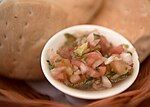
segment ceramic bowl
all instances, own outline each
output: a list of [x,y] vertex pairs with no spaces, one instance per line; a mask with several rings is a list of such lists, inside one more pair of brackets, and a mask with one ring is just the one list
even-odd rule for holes
[[[116,95],[124,91],[131,86],[137,77],[139,70],[139,64],[138,55],[135,48],[133,46],[125,37],[118,33],[112,30],[105,27],[94,25],[78,25],[76,26],[70,27],[60,31],[54,35],[48,41],[45,45],[42,52],[41,59],[41,66],[44,74],[47,79],[50,83],[51,84],[59,90],[71,96],[84,99],[101,99]],[[124,44],[128,44],[129,45],[129,49],[132,53],[133,54],[132,56],[134,65],[133,66],[134,70],[132,74],[126,79],[109,89],[96,91],[87,91],[75,89],[71,88],[56,80],[51,76],[51,72],[48,65],[47,60],[49,57],[53,57],[53,55],[47,51],[49,51],[49,50],[53,52],[54,53],[65,43],[66,39],[64,35],[65,33],[69,33],[73,34],[79,32],[89,32],[94,30],[98,30],[100,33],[101,34],[106,37],[108,41],[112,43],[114,45]]]

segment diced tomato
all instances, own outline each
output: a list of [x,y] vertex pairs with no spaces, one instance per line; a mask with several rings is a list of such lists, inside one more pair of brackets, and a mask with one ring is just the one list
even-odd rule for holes
[[79,82],[81,79],[79,75],[71,75],[70,80],[70,82],[74,84]]
[[82,61],[72,59],[71,62],[71,64],[76,66],[79,67],[80,67],[80,65],[84,62],[80,62]]
[[92,66],[93,63],[97,60],[102,59],[102,56],[100,52],[91,52],[87,54],[87,57],[86,61],[88,66]]
[[71,63],[69,59],[62,59],[62,62],[64,66],[70,66],[71,68]]
[[99,76],[99,72],[98,72],[93,69],[89,67],[88,70],[87,75],[91,77],[98,78]]
[[110,63],[110,65],[111,69],[118,74],[124,74],[128,72],[130,72],[131,68],[132,67],[123,61],[121,60],[116,60]]
[[110,47],[110,44],[104,36],[101,36],[99,44],[100,44],[101,48],[101,53],[104,55],[108,54],[108,51]]
[[88,70],[87,75],[91,77],[98,78],[102,76],[103,76],[104,73],[105,75],[106,70],[105,72],[105,68],[100,68],[100,70],[98,71],[95,70],[89,67],[88,66]]
[[64,58],[69,59],[71,58],[71,54],[73,53],[73,48],[69,48],[65,47],[61,49],[58,51],[58,53],[59,55]]
[[111,48],[109,52],[111,55],[114,54],[121,54],[124,50],[123,46],[121,45],[119,45],[119,46]]
[[81,61],[77,60],[71,60],[71,64],[75,66],[79,67],[83,75],[87,70],[87,66]]
[[62,81],[66,80],[67,77],[65,73],[62,72],[58,74],[55,79]]
[[106,66],[102,66],[98,67],[99,71],[98,69],[100,76],[103,76],[106,72]]
[[58,67],[60,68],[55,68],[51,70],[51,73],[53,77],[57,80],[62,81],[64,81],[67,77],[64,71],[66,68],[67,67]]
[[54,61],[55,68],[56,67],[60,67],[67,66],[71,67],[72,66],[69,59],[61,58],[60,61],[56,61],[58,60]]

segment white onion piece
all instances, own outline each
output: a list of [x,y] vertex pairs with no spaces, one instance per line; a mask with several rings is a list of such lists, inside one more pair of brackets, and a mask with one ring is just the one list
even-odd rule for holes
[[100,40],[98,39],[99,40],[94,40],[94,34],[98,34],[100,33],[96,30],[93,31],[93,32],[89,34],[87,38],[87,42],[91,43],[90,44],[90,45],[95,46],[99,43]]
[[79,70],[78,70],[73,73],[76,75],[82,74],[83,73]]
[[120,55],[123,61],[124,61],[130,65],[131,63],[132,65],[132,57],[130,53],[121,53]]
[[115,75],[110,78],[112,79],[117,79],[120,75],[119,74],[115,74]]
[[87,42],[92,43],[94,41],[94,37],[93,33],[90,33],[87,37]]
[[102,64],[104,61],[103,59],[98,59],[100,60],[95,61],[92,66],[92,68],[95,68]]
[[80,68],[80,69],[83,75],[87,70],[87,66],[83,63],[81,63]]
[[90,45],[95,46],[99,43],[100,40],[99,39],[92,41],[90,44]]
[[103,86],[107,88],[111,88],[112,86],[111,82],[110,81],[106,76],[102,76],[102,80]]
[[121,58],[119,58],[115,55],[113,55],[111,56],[105,60],[104,64],[105,62],[105,66],[106,65],[110,64],[112,61],[117,60],[121,60]]

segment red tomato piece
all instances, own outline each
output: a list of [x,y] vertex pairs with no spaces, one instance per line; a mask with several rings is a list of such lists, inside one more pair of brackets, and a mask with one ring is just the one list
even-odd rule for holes
[[81,79],[79,75],[72,75],[70,78],[70,82],[74,84],[79,82]]
[[102,67],[98,70],[100,71],[97,71],[89,67],[88,70],[87,75],[91,77],[98,78],[104,75],[106,71],[106,68],[104,67]]
[[87,54],[87,57],[86,61],[88,66],[92,66],[92,65],[96,60],[101,59],[102,59],[102,56],[100,52],[91,52]]
[[99,70],[99,75],[102,76],[106,73],[106,66],[101,66],[97,69],[99,69],[98,72]]
[[71,57],[72,52],[73,54],[73,48],[69,48],[66,47],[62,48],[62,49],[58,51],[58,54],[62,57],[66,59],[70,59]]
[[99,44],[100,44],[101,48],[101,52],[103,55],[108,54],[108,51],[110,47],[110,44],[104,36],[101,36]]
[[121,54],[124,50],[123,46],[121,45],[114,47],[110,49],[109,53],[112,55],[113,54]]
[[57,80],[63,81],[67,79],[66,73],[63,71],[67,68],[63,67],[57,67],[59,68],[55,68],[52,70],[51,71],[52,76]]

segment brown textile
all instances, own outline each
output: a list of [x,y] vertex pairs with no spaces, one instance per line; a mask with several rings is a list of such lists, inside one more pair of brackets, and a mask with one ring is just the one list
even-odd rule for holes
[[[107,106],[116,107],[137,107],[135,106],[142,107],[149,107],[150,101],[150,65],[149,67],[150,61],[150,57],[148,57],[141,65],[140,72],[135,82],[129,89],[122,93],[118,95],[108,98],[101,100],[92,101],[88,104],[83,106],[88,107],[109,107]],[[26,107],[51,107],[55,106],[60,107],[67,107],[72,105],[70,105],[64,104],[56,102],[55,102],[47,97],[39,94],[34,91],[29,87],[22,81],[9,79],[1,77],[0,82],[0,103],[1,107],[17,107],[21,106]]]

